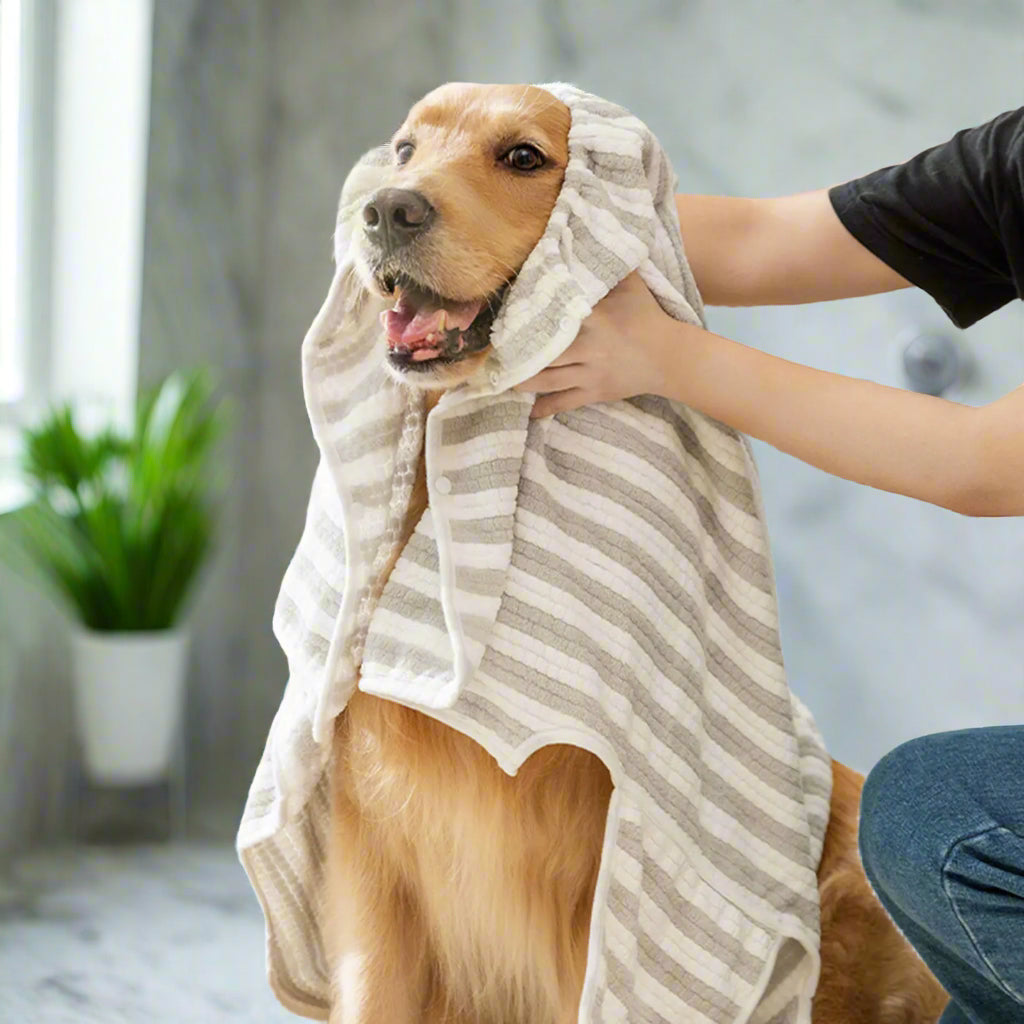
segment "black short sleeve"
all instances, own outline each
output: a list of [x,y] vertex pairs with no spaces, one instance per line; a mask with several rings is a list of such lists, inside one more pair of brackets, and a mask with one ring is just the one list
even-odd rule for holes
[[978,127],[958,132],[952,139],[902,163],[834,187],[829,192],[832,205],[845,227],[866,247],[913,284],[930,293],[958,327],[966,327],[1014,299],[1024,297],[1024,107],[1004,114]]

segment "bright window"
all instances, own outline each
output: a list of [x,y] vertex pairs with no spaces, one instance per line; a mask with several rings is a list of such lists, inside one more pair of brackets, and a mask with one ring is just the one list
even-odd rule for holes
[[15,461],[19,431],[52,403],[69,401],[84,419],[129,423],[134,403],[137,365],[149,109],[152,0],[0,0],[0,513],[5,505],[4,488],[17,474]]
[[0,403],[13,403],[24,396],[26,384],[24,313],[24,186],[23,164],[24,158],[22,114],[23,94],[22,37],[23,33],[22,0],[0,0]]

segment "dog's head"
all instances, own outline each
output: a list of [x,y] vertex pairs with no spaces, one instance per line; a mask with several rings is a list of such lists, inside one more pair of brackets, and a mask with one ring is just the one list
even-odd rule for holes
[[354,170],[344,186],[338,217],[338,230],[348,241],[353,272],[362,287],[394,303],[381,317],[390,371],[405,382],[432,389],[446,388],[469,378],[481,364],[490,342],[491,325],[508,287],[543,234],[561,187],[568,158],[569,111],[566,105],[541,88],[453,83],[434,90],[414,106],[391,142]]

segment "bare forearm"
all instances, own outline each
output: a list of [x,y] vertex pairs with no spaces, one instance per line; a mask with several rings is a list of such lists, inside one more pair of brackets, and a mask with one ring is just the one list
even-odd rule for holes
[[[834,475],[969,514],[1013,514],[1012,501],[1008,507],[979,507],[980,496],[978,457],[983,419],[978,409],[869,382],[820,371],[766,354],[710,333],[684,328],[680,335],[668,337],[662,364],[668,372],[665,393],[781,450]],[[686,346],[686,358],[680,358],[680,347]]]
[[847,231],[832,208],[826,189],[768,200],[682,194],[676,197],[683,239],[689,263],[706,304],[734,306],[794,304],[860,296],[907,287],[909,283],[863,246]]

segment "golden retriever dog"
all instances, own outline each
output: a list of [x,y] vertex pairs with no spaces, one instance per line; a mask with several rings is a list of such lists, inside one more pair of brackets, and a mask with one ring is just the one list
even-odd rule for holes
[[[328,900],[325,942],[338,991],[329,1019],[335,1024],[569,1024],[577,1018],[586,961],[591,910],[612,786],[608,771],[592,753],[569,746],[543,748],[510,778],[475,741],[410,708],[356,691],[335,725],[332,776],[332,829],[327,856]],[[542,235],[561,187],[568,156],[569,110],[549,93],[534,87],[448,84],[416,104],[393,140],[389,165],[381,168],[372,188],[346,186],[339,215],[350,233],[357,275],[367,290],[394,302],[382,318],[390,371],[408,384],[428,391],[428,403],[478,370],[502,294]],[[898,932],[872,893],[859,862],[856,833],[861,776],[835,763],[832,808],[820,870],[823,969],[814,1007],[814,1024],[932,1024],[947,997]],[[402,543],[428,507],[422,455]]]

